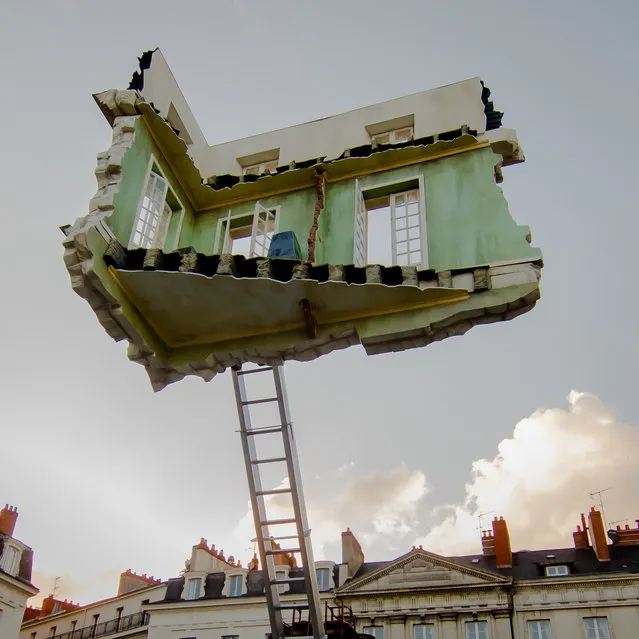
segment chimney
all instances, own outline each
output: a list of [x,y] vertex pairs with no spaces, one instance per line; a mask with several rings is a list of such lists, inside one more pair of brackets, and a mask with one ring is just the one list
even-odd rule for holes
[[495,543],[493,534],[491,531],[484,530],[482,533],[482,551],[484,556],[495,556]]
[[12,538],[18,515],[17,507],[6,505],[0,512],[0,532]]
[[608,530],[608,536],[612,541],[615,546],[639,545],[639,520],[636,519],[637,527],[631,529],[627,524],[623,530],[619,524],[615,530]]
[[591,542],[596,555],[599,561],[610,561],[610,555],[607,543],[605,530],[601,513],[593,507],[591,507],[588,518]]
[[349,528],[344,532],[342,532],[342,563],[347,565],[347,578],[353,578],[358,571],[366,558],[358,541]]
[[495,517],[492,523],[496,563],[496,568],[505,568],[512,567],[512,552],[507,524],[503,517],[497,518]]
[[139,575],[129,569],[120,575],[117,597],[127,593],[161,583],[161,579],[156,579],[152,576],[148,576],[145,574]]
[[574,545],[576,549],[585,549],[589,548],[589,543],[588,538],[587,529],[582,530],[581,526],[578,525],[576,532],[573,532]]

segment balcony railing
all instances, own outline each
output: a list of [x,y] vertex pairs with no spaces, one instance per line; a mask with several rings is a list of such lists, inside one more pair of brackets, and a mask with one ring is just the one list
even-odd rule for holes
[[140,612],[130,615],[118,618],[77,629],[60,634],[56,634],[50,639],[92,639],[102,637],[147,625],[149,621],[149,615],[145,612]]

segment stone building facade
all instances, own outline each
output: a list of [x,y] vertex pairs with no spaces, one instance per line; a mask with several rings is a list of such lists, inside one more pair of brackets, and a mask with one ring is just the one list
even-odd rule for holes
[[[606,534],[600,511],[592,509],[573,533],[573,547],[512,552],[507,524],[501,517],[492,521],[492,529],[481,534],[482,553],[448,558],[418,547],[390,561],[366,562],[360,545],[350,529],[342,533],[342,557],[339,563],[328,561],[315,562],[326,617],[334,630],[342,618],[359,632],[381,639],[628,639],[639,636],[639,527],[611,530]],[[263,577],[255,558],[245,567],[215,549],[203,539],[195,545],[182,575],[160,583],[149,583],[147,578],[125,573],[135,590],[123,590],[111,600],[30,620],[23,625],[21,639],[86,639],[90,637],[168,639],[265,639],[270,629],[263,591]],[[282,587],[281,602],[293,607],[299,600],[301,581]],[[292,578],[302,573],[292,557],[283,554],[277,569]],[[120,619],[140,613],[135,626],[115,625],[118,610]]]

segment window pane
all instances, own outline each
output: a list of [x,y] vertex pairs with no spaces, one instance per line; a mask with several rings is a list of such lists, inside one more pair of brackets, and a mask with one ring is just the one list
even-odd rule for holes
[[414,639],[435,639],[434,624],[426,624],[422,625],[418,625],[414,626]]
[[190,579],[188,582],[187,595],[187,599],[192,600],[200,597],[201,579]]

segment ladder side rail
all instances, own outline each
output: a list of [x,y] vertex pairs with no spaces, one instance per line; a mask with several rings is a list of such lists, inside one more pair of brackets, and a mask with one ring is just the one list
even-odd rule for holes
[[232,376],[239,418],[241,438],[254,522],[262,570],[265,581],[264,586],[270,623],[273,639],[278,639],[284,636],[284,625],[280,606],[279,593],[277,589],[272,587],[271,582],[275,577],[274,556],[267,554],[267,550],[272,550],[268,525],[261,523],[267,520],[264,498],[257,494],[262,488],[258,465],[252,463],[257,457],[254,439],[246,434],[252,428],[248,406],[244,404],[246,396],[246,387],[243,379],[238,375],[236,370],[232,368]]
[[273,366],[273,372],[282,426],[282,436],[286,454],[290,486],[292,493],[292,503],[296,521],[301,559],[302,563],[309,609],[309,619],[312,625],[314,639],[321,639],[325,636],[323,618],[320,598],[315,569],[314,560],[299,466],[297,451],[294,438],[287,395],[283,377],[283,366]]

